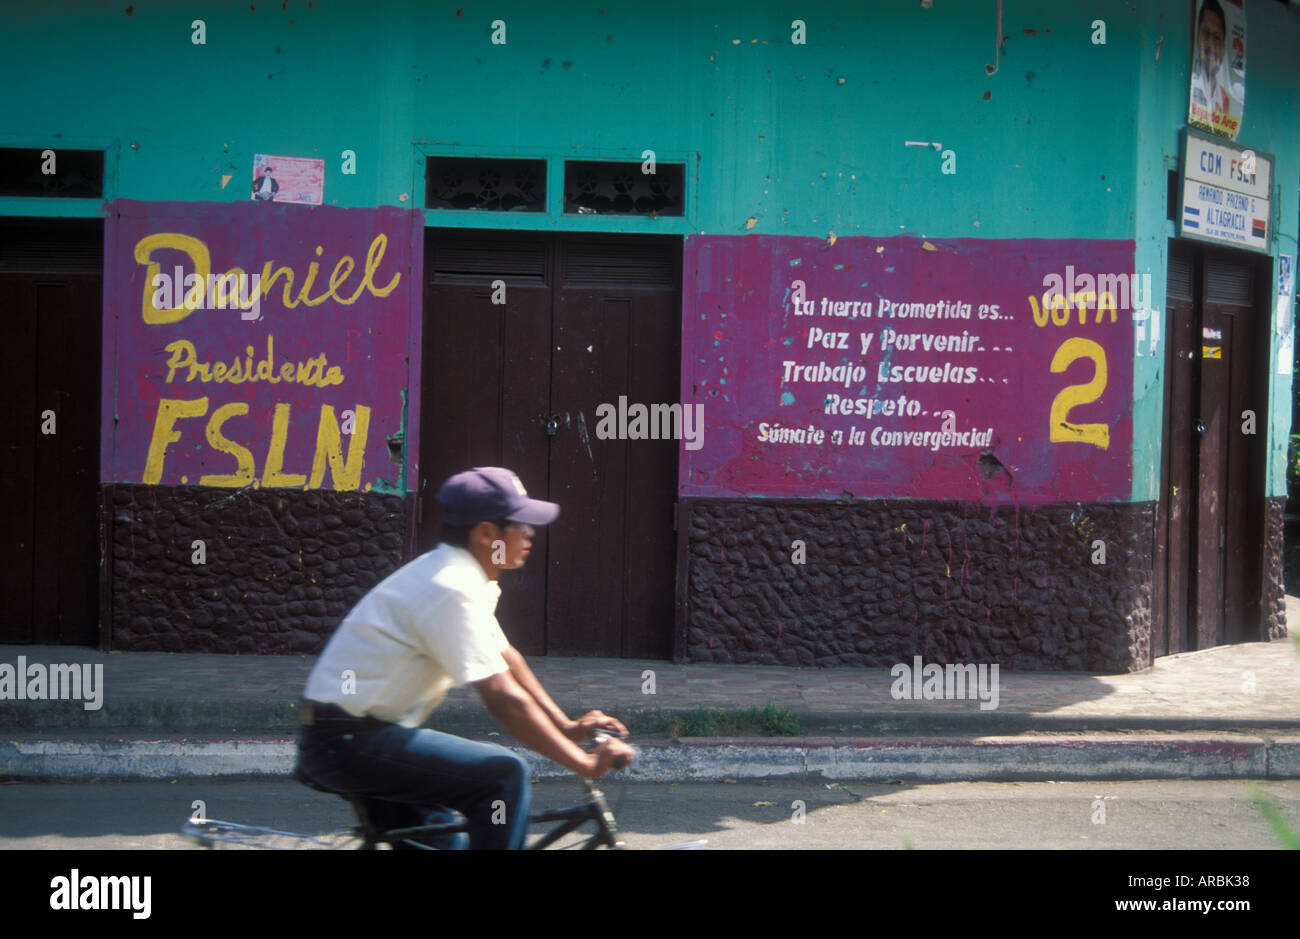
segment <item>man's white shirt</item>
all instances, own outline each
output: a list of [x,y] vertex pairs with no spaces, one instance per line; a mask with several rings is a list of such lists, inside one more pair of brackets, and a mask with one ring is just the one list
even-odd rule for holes
[[1231,105],[1227,86],[1222,82],[1220,73],[1216,73],[1212,89],[1210,79],[1198,68],[1193,75],[1192,96],[1194,103],[1206,108],[1212,112],[1216,109],[1222,113],[1229,113]]
[[477,560],[465,549],[442,544],[408,563],[373,588],[346,617],[325,648],[310,675],[303,695],[310,700],[333,704],[357,716],[369,716],[410,727],[419,727],[452,689],[509,670],[502,653],[510,646],[494,614],[501,591],[498,583],[487,578]]

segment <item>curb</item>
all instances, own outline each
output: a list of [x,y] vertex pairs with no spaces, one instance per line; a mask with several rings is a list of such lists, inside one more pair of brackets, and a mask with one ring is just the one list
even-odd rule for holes
[[[1269,737],[1214,733],[991,737],[735,739],[693,738],[642,744],[637,764],[626,775],[612,778],[632,782],[683,782],[751,779],[903,780],[921,782],[986,781],[1074,781],[1132,779],[1300,779],[1300,734],[1287,733]],[[119,737],[97,740],[13,736],[0,740],[0,779],[81,781],[180,778],[290,777],[296,758],[296,740],[283,737],[203,737],[181,738]],[[565,778],[570,772],[522,747],[510,747],[530,762],[535,779]]]
[[[805,736],[832,735],[868,738],[896,736],[907,737],[1008,735],[1035,732],[1062,734],[1119,732],[1250,733],[1263,730],[1300,732],[1300,717],[1247,717],[1066,714],[1025,711],[971,711],[952,708],[928,710],[911,708],[894,710],[794,710]],[[191,736],[295,736],[299,725],[296,701],[257,702],[179,698],[118,699],[112,712],[86,711],[62,701],[36,701],[6,713],[6,733],[13,735],[60,735],[74,731],[93,736],[112,735],[172,737]],[[501,729],[478,701],[443,704],[425,726],[459,736],[474,737]],[[594,699],[581,708],[564,701],[558,702],[572,714],[594,708],[619,716],[635,730],[658,718],[686,719],[697,712],[696,707],[633,707]]]

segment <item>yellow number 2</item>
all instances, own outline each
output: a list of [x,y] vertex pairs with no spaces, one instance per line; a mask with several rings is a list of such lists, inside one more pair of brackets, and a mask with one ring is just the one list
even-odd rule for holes
[[1107,369],[1104,349],[1096,342],[1075,336],[1063,342],[1056,352],[1050,366],[1052,373],[1063,373],[1072,362],[1080,358],[1091,358],[1095,364],[1095,375],[1089,383],[1066,386],[1057,394],[1052,403],[1049,416],[1049,441],[1054,442],[1081,442],[1107,449],[1109,445],[1109,427],[1105,423],[1072,424],[1067,421],[1070,410],[1075,407],[1097,401],[1101,396],[1107,384]]

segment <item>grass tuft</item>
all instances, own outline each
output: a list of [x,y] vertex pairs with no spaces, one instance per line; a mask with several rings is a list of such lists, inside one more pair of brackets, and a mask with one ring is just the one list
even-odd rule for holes
[[802,732],[798,717],[791,709],[779,707],[770,701],[762,707],[753,706],[746,710],[725,710],[701,707],[684,714],[656,712],[643,715],[634,720],[633,732],[643,734],[664,734],[675,737],[760,736],[797,736]]

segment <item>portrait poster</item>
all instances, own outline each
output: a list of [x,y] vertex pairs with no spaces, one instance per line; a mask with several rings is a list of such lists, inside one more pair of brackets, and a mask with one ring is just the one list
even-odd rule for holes
[[1198,0],[1193,35],[1193,49],[1188,125],[1236,141],[1242,118],[1245,93],[1246,27],[1243,0]]

